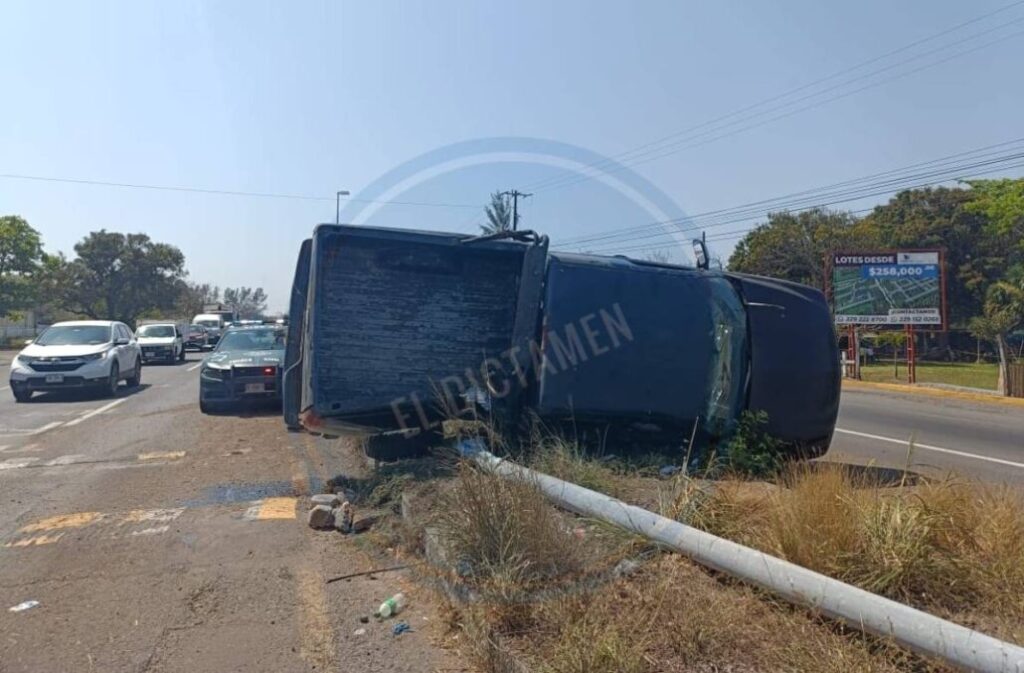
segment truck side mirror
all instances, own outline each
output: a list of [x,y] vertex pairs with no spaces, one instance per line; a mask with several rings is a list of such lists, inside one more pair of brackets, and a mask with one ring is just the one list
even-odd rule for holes
[[706,245],[702,239],[693,239],[692,242],[697,269],[708,269],[710,264],[710,259]]

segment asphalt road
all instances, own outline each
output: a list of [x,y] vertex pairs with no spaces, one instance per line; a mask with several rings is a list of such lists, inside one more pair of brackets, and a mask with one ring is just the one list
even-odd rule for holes
[[[6,391],[0,391],[0,669],[3,673],[65,671],[144,672],[203,671],[404,671],[465,670],[453,653],[440,647],[443,620],[429,597],[396,572],[327,585],[326,577],[393,564],[393,559],[371,556],[359,538],[309,530],[304,521],[309,494],[320,492],[331,477],[367,478],[367,468],[348,444],[285,432],[276,410],[206,417],[197,410],[198,356],[181,365],[146,367],[141,388],[121,391],[114,399],[49,395],[18,405]],[[1024,482],[1024,413],[1018,409],[955,400],[847,390],[830,459],[901,468],[907,460],[907,441],[914,435],[916,446],[910,462],[925,473],[950,471],[994,481]],[[405,618],[415,630],[394,639],[388,623],[360,623],[385,598],[400,589],[413,596]],[[10,610],[28,600],[39,605],[19,612]]]
[[912,470],[937,477],[947,473],[993,482],[1024,483],[1024,408],[927,395],[844,389],[837,428],[827,459],[856,464],[873,464],[885,467],[902,468],[909,463]]
[[[111,399],[49,395],[27,404],[15,404],[7,390],[0,393],[0,669],[3,673],[75,671],[129,672],[214,671],[402,671],[465,670],[449,651],[440,648],[442,622],[429,595],[419,594],[401,573],[388,573],[327,585],[326,577],[393,564],[394,559],[372,557],[357,537],[310,530],[304,523],[309,494],[340,473],[357,479],[367,468],[345,444],[287,433],[275,411],[204,417],[197,409],[198,359],[194,354],[186,364],[145,367],[142,386]],[[403,589],[412,596],[405,618],[415,630],[394,639],[390,623],[362,622],[389,595]],[[10,609],[29,600],[39,605],[19,612]]]

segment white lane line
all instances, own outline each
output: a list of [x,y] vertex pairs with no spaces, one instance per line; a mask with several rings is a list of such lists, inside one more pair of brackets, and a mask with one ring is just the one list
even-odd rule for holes
[[85,413],[77,418],[66,423],[68,427],[76,425],[99,414],[106,412],[127,400],[127,398],[120,398],[101,407]]
[[0,445],[0,453],[4,452],[5,450],[9,448],[10,445]]
[[4,461],[0,461],[0,471],[11,469],[19,469],[27,466],[39,459],[33,457],[31,458],[12,458]]
[[54,421],[34,430],[27,433],[30,435],[37,435],[60,426],[64,424],[59,421]]
[[137,458],[139,461],[158,460],[174,460],[182,458],[186,455],[185,451],[157,451],[138,454]]
[[88,456],[83,454],[69,454],[44,462],[41,466],[48,467],[65,466],[75,464],[82,462],[88,462]]
[[188,368],[187,371],[191,372],[199,368],[202,364],[202,362],[200,362]]
[[[919,449],[999,464],[1024,469],[1024,463],[1012,461],[966,452],[920,443],[915,441],[913,445],[915,449]],[[909,441],[867,433],[839,428],[835,428],[835,432],[886,442],[909,446]]]

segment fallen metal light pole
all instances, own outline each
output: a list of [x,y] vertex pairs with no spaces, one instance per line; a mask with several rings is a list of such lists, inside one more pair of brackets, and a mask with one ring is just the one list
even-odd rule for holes
[[691,527],[571,483],[537,472],[500,458],[480,448],[476,442],[464,440],[460,446],[463,454],[474,459],[484,469],[503,477],[529,481],[562,507],[582,515],[601,519],[671,547],[701,564],[756,585],[794,603],[807,606],[831,618],[839,620],[854,628],[886,638],[924,655],[940,659],[959,668],[987,673],[1024,673],[1024,648],[997,639],[750,548]]

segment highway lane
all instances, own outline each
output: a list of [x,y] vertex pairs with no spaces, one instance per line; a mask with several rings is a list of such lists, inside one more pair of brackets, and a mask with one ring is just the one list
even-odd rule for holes
[[[321,491],[330,477],[368,478],[353,446],[285,431],[278,411],[264,409],[210,416],[198,412],[198,356],[191,354],[189,364],[146,367],[140,389],[122,389],[114,399],[73,395],[15,404],[8,391],[0,395],[0,422],[7,431],[0,445],[0,570],[0,670],[7,673],[74,670],[116,672],[274,671],[281,673],[310,673],[338,669],[342,662],[364,671],[464,670],[453,655],[439,646],[444,622],[430,597],[408,587],[413,599],[403,617],[416,625],[415,631],[394,639],[390,623],[359,622],[409,579],[396,572],[326,586],[326,577],[395,564],[394,558],[376,559],[364,552],[364,540],[307,528],[304,515],[310,493]],[[29,600],[39,605],[21,612],[9,609]]]
[[995,482],[1024,483],[1024,408],[984,403],[949,397],[882,391],[844,389],[837,428],[827,459],[864,465],[871,463],[886,467],[901,468],[908,463],[909,442],[913,440],[914,446],[909,462],[912,469],[930,475],[954,474]]

